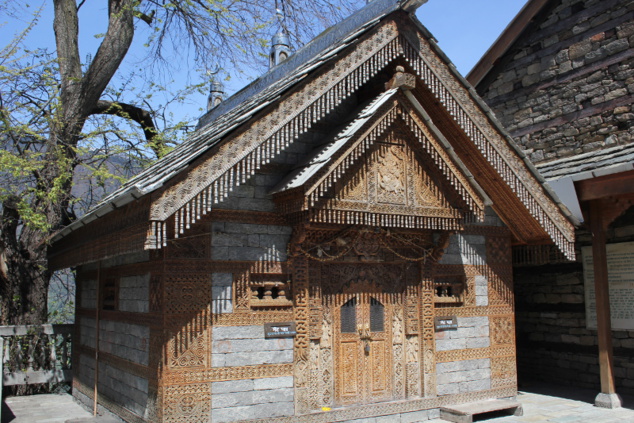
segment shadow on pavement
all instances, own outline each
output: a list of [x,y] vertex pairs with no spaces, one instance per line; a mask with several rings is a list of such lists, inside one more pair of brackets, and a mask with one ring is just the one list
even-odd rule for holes
[[4,401],[1,401],[1,423],[9,423],[15,419],[15,416],[12,411],[7,405]]
[[[594,404],[595,399],[599,391],[571,386],[554,384],[536,380],[522,380],[519,385],[519,390],[538,394],[563,398]],[[621,398],[623,407],[634,410],[634,396],[618,394]]]

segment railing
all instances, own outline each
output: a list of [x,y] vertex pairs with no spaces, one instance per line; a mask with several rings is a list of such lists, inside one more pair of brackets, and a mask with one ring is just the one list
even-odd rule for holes
[[72,381],[71,362],[71,353],[73,324],[64,324],[62,325],[8,326],[0,326],[0,406],[2,401],[2,387],[6,386],[68,382]]

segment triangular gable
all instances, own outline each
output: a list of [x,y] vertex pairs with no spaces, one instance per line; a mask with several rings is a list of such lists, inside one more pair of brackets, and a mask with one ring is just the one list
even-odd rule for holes
[[[211,132],[208,127],[200,128],[192,138],[169,156],[180,164],[178,174],[162,168],[160,162],[97,209],[96,215],[138,197],[151,193],[148,234],[146,248],[161,248],[166,242],[169,231],[166,226],[168,219],[175,222],[174,234],[182,233],[258,170],[314,126],[327,120],[327,116],[354,93],[400,63],[417,78],[416,88],[407,94],[411,107],[419,109],[417,119],[427,120],[448,143],[445,150],[454,152],[492,201],[496,212],[512,230],[518,243],[545,243],[552,239],[569,258],[574,258],[574,227],[554,196],[544,185],[543,179],[506,134],[491,112],[468,84],[449,63],[424,27],[411,15],[397,10],[378,20],[376,16],[348,32],[346,43],[326,47],[298,79],[294,76],[278,81],[265,98],[251,99],[244,116],[231,112],[219,117]],[[80,222],[63,232],[61,237],[84,224]],[[228,115],[243,123],[236,129]],[[409,125],[414,132],[426,125]]]
[[376,226],[458,230],[464,222],[483,219],[486,195],[481,191],[469,173],[456,157],[451,155],[436,133],[426,125],[399,89],[392,89],[380,95],[358,114],[356,118],[303,166],[288,176],[274,191],[279,209],[288,215],[309,214],[309,220],[316,222],[346,224],[354,223]]

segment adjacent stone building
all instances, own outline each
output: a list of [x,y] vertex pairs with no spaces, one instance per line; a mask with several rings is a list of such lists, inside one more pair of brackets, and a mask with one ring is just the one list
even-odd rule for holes
[[511,244],[552,244],[567,258],[574,259],[574,228],[567,213],[476,93],[451,65],[412,13],[422,1],[375,0],[280,63],[236,95],[211,107],[189,140],[105,199],[98,207],[56,236],[49,255],[52,268],[76,267],[78,295],[73,393],[90,404],[93,399],[130,422],[330,422],[379,417],[389,421],[421,422],[439,416],[441,406],[517,396]]
[[[532,377],[597,389],[600,377],[596,323],[586,312],[588,299],[594,295],[590,286],[584,289],[584,279],[592,278],[593,268],[582,264],[582,248],[592,246],[591,226],[599,219],[607,240],[609,262],[611,244],[618,244],[627,258],[621,270],[610,265],[611,278],[621,278],[622,287],[626,287],[629,272],[630,287],[614,291],[612,301],[613,319],[630,320],[625,326],[619,324],[611,333],[614,375],[618,392],[634,393],[634,299],[632,295],[634,262],[634,240],[633,181],[634,161],[634,113],[632,106],[634,91],[634,2],[619,0],[531,0],[467,77],[513,137],[517,144],[532,161],[574,214],[586,223],[578,227],[577,261],[571,263],[549,249],[519,247],[514,249],[514,271],[517,310],[518,362],[520,379]],[[592,215],[591,201],[600,201],[601,216]]]

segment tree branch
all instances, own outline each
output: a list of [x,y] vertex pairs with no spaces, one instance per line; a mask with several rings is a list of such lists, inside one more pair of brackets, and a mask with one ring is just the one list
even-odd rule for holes
[[109,14],[109,24],[106,34],[95,55],[82,81],[82,105],[86,112],[93,108],[101,96],[106,87],[121,64],[132,42],[134,34],[134,12],[133,8],[134,0],[109,0],[108,4]]
[[143,21],[148,25],[151,26],[152,24],[155,13],[155,12],[153,9],[149,14],[145,14],[141,12],[137,12],[137,17]]
[[141,126],[148,144],[158,158],[162,157],[165,152],[165,143],[159,139],[156,127],[150,113],[146,110],[134,105],[118,102],[113,102],[105,100],[99,100],[92,110],[90,114],[104,114],[113,115],[132,120],[136,122]]

